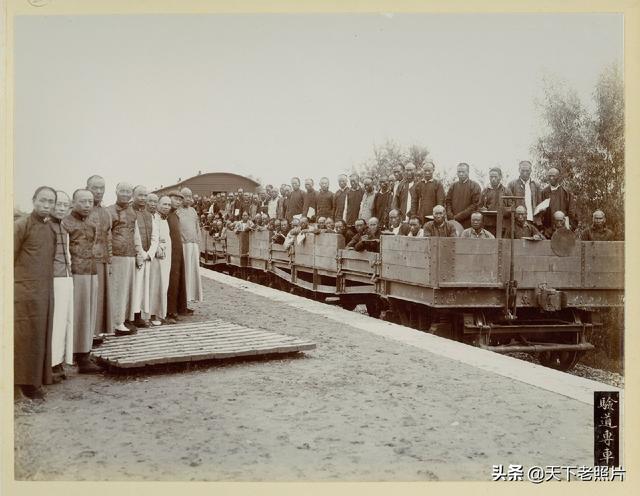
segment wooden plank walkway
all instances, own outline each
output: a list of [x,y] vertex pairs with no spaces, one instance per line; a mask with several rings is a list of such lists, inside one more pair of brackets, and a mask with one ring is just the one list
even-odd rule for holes
[[107,364],[119,368],[132,368],[161,364],[241,357],[249,357],[261,355],[290,353],[316,349],[315,343],[288,336],[267,331],[249,328],[222,320],[218,319],[209,321],[169,325],[138,330],[138,334],[117,337],[113,336],[107,337],[102,345],[91,352],[93,356]]

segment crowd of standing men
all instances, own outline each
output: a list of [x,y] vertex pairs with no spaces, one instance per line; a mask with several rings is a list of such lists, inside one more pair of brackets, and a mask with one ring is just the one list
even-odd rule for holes
[[86,187],[78,189],[71,195],[47,186],[38,187],[33,196],[33,212],[14,220],[14,383],[26,397],[44,398],[43,386],[66,378],[65,365],[77,364],[79,373],[95,373],[101,369],[89,358],[92,347],[100,344],[106,335],[124,336],[136,333],[138,328],[176,323],[183,316],[192,314],[187,301],[202,301],[203,294],[199,270],[199,244],[200,228],[198,215],[192,206],[193,198],[188,187],[161,197],[147,191],[146,187],[120,183],[116,187],[116,203],[107,207],[102,205],[106,182],[96,174],[87,180]]
[[[230,231],[270,230],[273,242],[291,245],[304,232],[332,232],[344,235],[347,249],[378,251],[381,234],[483,238],[495,237],[500,206],[514,207],[514,227],[505,221],[504,237],[544,239],[559,229],[574,230],[578,223],[574,196],[562,185],[558,169],[549,169],[545,188],[531,179],[531,162],[519,163],[519,177],[504,186],[500,168],[489,169],[489,185],[484,188],[469,178],[469,167],[465,162],[457,165],[458,180],[445,191],[441,182],[434,178],[435,165],[428,160],[421,168],[411,163],[395,167],[391,176],[359,178],[357,174],[338,176],[338,191],[330,192],[328,177],[320,179],[320,189],[315,191],[313,179],[306,179],[304,192],[297,176],[278,190],[268,184],[264,191],[254,195],[241,191],[199,199],[187,187],[159,197],[143,187],[120,182],[116,187],[116,203],[105,208],[102,204],[106,181],[96,174],[71,195],[43,185],[33,194],[33,211],[14,222],[14,382],[27,397],[43,398],[42,386],[66,378],[64,364],[77,363],[79,373],[94,373],[100,368],[90,360],[90,351],[108,334],[119,336],[135,333],[137,328],[176,323],[183,316],[193,313],[186,302],[203,300],[199,270],[201,226],[218,238]],[[614,240],[602,210],[594,211],[592,225],[579,233],[582,240],[601,241]],[[502,212],[506,220],[510,216],[508,208]]]

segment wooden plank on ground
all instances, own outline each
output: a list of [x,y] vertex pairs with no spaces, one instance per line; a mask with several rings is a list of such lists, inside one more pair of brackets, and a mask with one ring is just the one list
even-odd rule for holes
[[259,329],[253,329],[217,319],[205,322],[179,324],[139,330],[135,335],[116,337],[109,336],[100,347],[92,351],[93,355],[104,362],[115,367],[132,368],[165,363],[191,362],[196,361],[297,352],[315,349],[314,342]]

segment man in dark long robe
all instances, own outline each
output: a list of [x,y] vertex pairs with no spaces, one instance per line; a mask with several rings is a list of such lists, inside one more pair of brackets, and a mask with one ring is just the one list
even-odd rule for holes
[[53,264],[56,247],[56,235],[47,223],[56,202],[56,193],[54,189],[45,186],[37,189],[33,197],[33,210],[31,214],[20,218],[14,222],[14,384],[18,385],[26,396],[33,398],[43,398],[44,394],[41,385],[52,383],[51,346],[54,304],[53,281]]
[[448,220],[454,220],[462,224],[464,228],[470,227],[470,218],[472,213],[477,209],[481,194],[481,188],[479,184],[469,178],[469,165],[465,163],[460,163],[457,167],[457,172],[458,180],[449,189],[445,201],[446,212]]
[[554,230],[553,214],[558,211],[562,211],[568,219],[567,222],[570,228],[574,229],[577,225],[576,203],[571,192],[567,190],[561,182],[560,171],[556,168],[552,167],[548,171],[547,175],[548,185],[541,190],[540,197],[541,202],[549,198],[549,205],[542,215],[542,222],[545,236],[550,238]]
[[171,210],[167,217],[171,242],[171,266],[169,280],[169,285],[167,295],[167,323],[174,324],[179,320],[178,313],[184,314],[188,312],[187,305],[187,300],[185,270],[180,222],[177,211],[181,206],[185,196],[179,191],[174,191],[169,195],[171,199]]

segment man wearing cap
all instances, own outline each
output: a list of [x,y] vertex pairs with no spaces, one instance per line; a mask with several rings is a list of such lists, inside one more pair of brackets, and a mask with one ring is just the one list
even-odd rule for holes
[[203,301],[203,293],[199,269],[200,259],[200,251],[199,247],[200,237],[199,221],[197,213],[191,205],[192,201],[192,191],[188,188],[183,188],[181,192],[184,198],[183,206],[177,210],[177,212],[180,222],[185,272],[186,296],[188,301]]
[[443,205],[445,200],[445,193],[442,184],[437,180],[433,178],[435,165],[432,161],[428,160],[425,164],[423,170],[423,179],[415,184],[415,193],[412,198],[411,211],[416,215],[424,222],[428,216],[432,215],[433,209],[436,205]]
[[184,196],[178,189],[170,193],[171,206],[169,214],[167,216],[167,220],[171,245],[171,261],[169,283],[167,294],[167,323],[174,324],[178,319],[178,314],[188,314],[186,291],[185,273],[184,256],[180,220],[177,213],[178,209],[181,208]]
[[592,226],[581,233],[581,240],[586,241],[614,241],[614,232],[605,226],[606,222],[605,213],[601,210],[597,210],[593,212],[592,219]]
[[135,291],[135,273],[137,268],[142,266],[143,261],[140,246],[136,245],[137,227],[137,216],[130,203],[133,193],[133,188],[129,183],[121,182],[116,187],[117,202],[107,208],[111,217],[112,249],[113,254],[111,264],[110,292],[112,308],[112,318],[116,335],[123,335],[135,333],[137,329],[132,323],[134,316],[133,299]]
[[133,303],[135,318],[134,324],[138,327],[149,327],[148,321],[150,317],[150,290],[151,262],[155,256],[159,241],[158,228],[155,218],[147,209],[147,188],[141,185],[137,185],[133,191],[133,206],[136,216],[141,252],[143,260],[142,267],[138,268],[135,273],[135,289]]
[[62,220],[63,227],[69,234],[69,247],[71,258],[71,269],[73,276],[74,340],[73,353],[78,366],[79,373],[94,373],[100,371],[99,367],[92,362],[89,357],[93,342],[94,330],[96,320],[95,315],[97,304],[97,273],[93,250],[96,234],[96,226],[87,219],[94,205],[93,193],[85,189],[78,189],[72,195],[73,207],[72,212]]
[[469,165],[465,163],[459,163],[457,167],[457,172],[458,180],[450,187],[445,200],[446,213],[449,220],[455,220],[461,224],[466,228],[470,227],[470,215],[478,208],[478,204],[480,200],[481,188],[479,184],[469,178]]
[[112,251],[111,226],[112,221],[108,209],[102,205],[105,188],[105,181],[100,175],[93,175],[87,179],[86,187],[93,195],[94,206],[87,220],[96,226],[96,237],[93,249],[98,279],[96,318],[96,323],[93,336],[98,337],[102,334],[112,333],[114,328],[112,321],[111,288],[110,289]]

